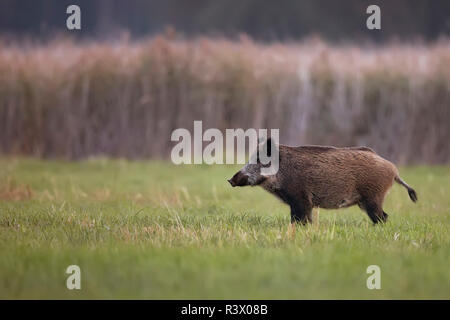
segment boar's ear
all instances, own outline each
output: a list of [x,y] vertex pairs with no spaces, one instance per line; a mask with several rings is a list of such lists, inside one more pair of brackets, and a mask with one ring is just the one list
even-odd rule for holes
[[267,156],[270,157],[272,156],[272,152],[277,152],[272,149],[277,147],[274,141],[272,141],[272,138],[268,138],[265,142],[264,144],[264,148],[267,148]]
[[272,139],[270,138],[268,138],[266,142],[267,154],[268,157],[271,157],[272,151]]

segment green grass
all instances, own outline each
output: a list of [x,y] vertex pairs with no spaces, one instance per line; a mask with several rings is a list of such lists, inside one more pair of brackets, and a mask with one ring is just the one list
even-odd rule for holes
[[[387,197],[384,210],[391,216],[387,224],[373,226],[366,215],[356,207],[334,211],[320,210],[313,225],[297,228],[294,235],[290,228],[288,207],[260,188],[231,188],[226,181],[239,167],[235,166],[175,166],[160,162],[130,162],[122,160],[95,159],[75,163],[26,159],[4,158],[0,160],[0,299],[49,298],[76,299],[82,298],[207,299],[235,298],[240,299],[318,299],[325,298],[348,299],[411,299],[450,299],[450,195],[450,167],[426,167],[400,168],[402,178],[417,190],[420,202],[413,205],[403,187],[395,185]],[[80,265],[82,290],[68,290],[65,285],[67,277],[64,270],[71,264]],[[366,267],[374,264],[381,267],[381,290],[368,290],[366,286]]]

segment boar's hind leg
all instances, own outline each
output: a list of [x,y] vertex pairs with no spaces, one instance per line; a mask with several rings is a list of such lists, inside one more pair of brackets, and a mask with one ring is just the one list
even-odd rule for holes
[[291,223],[299,223],[304,225],[308,223],[312,222],[312,205],[311,205],[307,203],[296,203],[290,205],[291,209]]
[[388,215],[382,210],[382,206],[377,201],[369,200],[364,200],[359,203],[360,208],[366,211],[369,217],[375,225],[376,224],[380,222],[386,222]]

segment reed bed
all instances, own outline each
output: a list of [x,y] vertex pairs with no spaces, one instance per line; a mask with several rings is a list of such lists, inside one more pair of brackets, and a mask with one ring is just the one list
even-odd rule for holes
[[165,35],[138,42],[94,43],[76,44],[65,39],[36,45],[0,45],[0,153],[75,159],[101,155],[131,158],[167,158],[174,143],[170,141],[171,132],[177,128],[193,129],[193,120],[203,120],[203,128],[280,128],[280,143],[295,145],[314,144],[343,146],[366,145],[397,163],[448,163],[450,158],[450,43],[443,41],[429,45],[392,44],[379,47],[360,47],[353,45],[334,46],[315,39],[299,43],[281,43],[261,44],[244,37],[236,41],[205,38],[178,40]]

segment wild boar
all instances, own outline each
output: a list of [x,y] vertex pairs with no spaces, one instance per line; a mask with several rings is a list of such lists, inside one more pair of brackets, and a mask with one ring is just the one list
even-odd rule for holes
[[357,205],[366,212],[374,224],[387,221],[388,215],[382,207],[387,192],[395,181],[407,189],[410,198],[413,202],[417,202],[417,195],[414,189],[401,179],[395,165],[378,155],[371,149],[367,147],[347,147],[341,148],[326,146],[304,146],[294,147],[283,145],[274,145],[269,138],[266,142],[267,156],[271,154],[272,148],[278,148],[279,158],[279,168],[277,173],[272,175],[262,175],[260,170],[263,166],[259,160],[259,155],[255,164],[248,163],[229,180],[230,186],[254,186],[258,185],[279,198],[290,206],[292,223],[297,222],[304,224],[312,221],[312,208],[317,207],[328,209],[336,209]]

